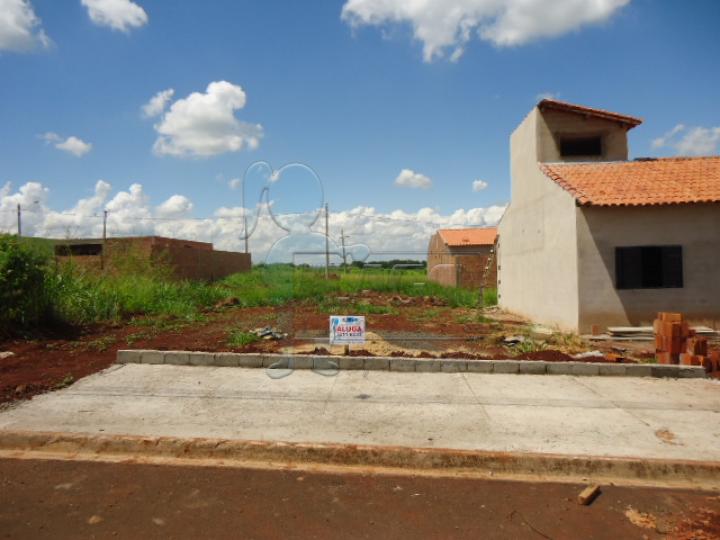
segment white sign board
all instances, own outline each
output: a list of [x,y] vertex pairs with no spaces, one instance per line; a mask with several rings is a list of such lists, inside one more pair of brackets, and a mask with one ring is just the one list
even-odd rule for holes
[[346,316],[332,315],[329,319],[329,344],[361,344],[365,343],[365,316]]

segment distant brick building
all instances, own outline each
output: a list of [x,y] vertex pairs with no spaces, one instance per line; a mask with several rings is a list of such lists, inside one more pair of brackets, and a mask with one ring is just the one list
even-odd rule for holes
[[174,276],[179,279],[208,280],[216,280],[234,273],[251,271],[251,255],[247,253],[216,251],[211,243],[183,240],[155,236],[141,237],[109,238],[104,242],[100,239],[57,240],[54,247],[56,260],[60,263],[71,261],[75,264],[99,270],[111,271],[130,259],[164,262],[169,265]]
[[494,255],[494,247],[497,235],[497,228],[468,228],[464,229],[440,229],[431,238],[428,251],[428,278],[443,285],[467,288],[475,288],[486,287],[493,288],[497,286],[497,274]]

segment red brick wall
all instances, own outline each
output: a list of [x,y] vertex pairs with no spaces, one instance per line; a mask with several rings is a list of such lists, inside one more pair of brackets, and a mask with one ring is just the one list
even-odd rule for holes
[[[118,238],[108,239],[105,246],[105,269],[112,271],[114,264],[121,264],[125,254],[137,258],[167,262],[172,268],[174,276],[179,279],[208,280],[215,280],[234,273],[251,271],[251,255],[237,252],[215,251],[210,243],[170,239],[159,237],[141,237],[139,238]],[[85,267],[100,270],[101,264],[101,256],[61,256],[56,258],[60,264],[69,261]]]
[[[497,287],[497,275],[496,262],[491,252],[493,246],[478,246],[456,247],[449,248],[441,239],[438,232],[431,237],[428,250],[428,279],[446,286],[458,286],[466,288]],[[490,259],[490,266],[487,273],[487,279],[484,281],[485,269]]]
[[[458,285],[466,288],[497,287],[497,274],[495,258],[492,255],[492,246],[474,246],[468,247],[450,248],[453,255],[458,266]],[[485,279],[488,264],[487,276]]]
[[173,268],[175,277],[183,279],[208,280],[216,280],[237,272],[248,272],[251,267],[251,255],[243,253],[209,250],[189,245],[175,244],[161,244],[153,247],[153,257],[164,257]]

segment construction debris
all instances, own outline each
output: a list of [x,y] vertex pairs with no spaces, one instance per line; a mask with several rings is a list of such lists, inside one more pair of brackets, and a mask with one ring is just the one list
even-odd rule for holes
[[277,329],[267,326],[269,327],[257,328],[249,332],[255,335],[262,339],[267,340],[279,340],[287,338],[289,334],[281,332]]
[[538,339],[547,339],[551,337],[554,333],[553,329],[543,326],[539,325],[535,325],[530,329],[530,333],[533,338]]
[[[655,330],[653,326],[617,326],[615,327],[608,327],[606,333],[597,333],[593,332],[592,334],[583,336],[583,338],[593,341],[653,341],[655,336]],[[690,328],[698,335],[710,337],[719,335],[718,331],[706,326],[696,326]]]
[[[614,338],[642,338],[653,339],[656,332],[655,326],[639,326],[637,327],[608,327],[607,330],[610,336]],[[709,336],[717,334],[716,331],[711,328],[703,326],[697,326],[691,328],[695,333],[697,335],[705,335]],[[682,314],[671,314],[674,315],[680,315],[682,318]]]
[[708,352],[708,341],[707,337],[697,335],[697,331],[689,327],[682,314],[676,313],[660,312],[653,326],[657,362],[663,364],[680,364],[694,366],[703,366],[708,373],[720,372],[720,351]]
[[577,500],[578,504],[587,506],[591,504],[596,497],[600,494],[600,485],[589,485],[578,495]]
[[578,360],[590,360],[594,358],[599,358],[604,360],[605,356],[602,352],[598,350],[593,351],[585,352],[573,355],[572,354],[573,359]]

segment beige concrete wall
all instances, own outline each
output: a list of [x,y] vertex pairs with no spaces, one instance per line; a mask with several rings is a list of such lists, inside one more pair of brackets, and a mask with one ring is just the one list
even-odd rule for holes
[[527,172],[532,163],[536,165],[539,160],[537,144],[538,134],[538,121],[539,111],[534,107],[512,134],[510,140],[511,205],[517,202],[519,206],[525,201],[537,198],[539,186],[535,186],[532,178],[528,178]]
[[499,224],[498,259],[498,293],[501,307],[544,324],[556,326],[564,330],[575,330],[578,324],[578,292],[575,200],[570,195],[544,175],[538,167],[538,149],[537,144],[539,112],[535,108],[511,136],[512,201]]
[[[616,122],[594,117],[553,110],[547,110],[536,114],[537,123],[536,127],[537,141],[537,161],[545,162],[574,161],[612,161],[627,160],[628,154],[627,132],[624,126]],[[602,138],[603,156],[594,156],[561,157],[560,152],[560,139],[564,136],[592,136],[599,134]]]
[[437,231],[431,238],[428,246],[427,269],[428,279],[445,286],[457,286],[457,275],[454,258],[451,255],[447,247]]
[[[595,208],[578,208],[578,231],[579,257],[580,331],[589,331],[592,324],[607,325],[649,324],[659,311],[683,312],[693,322],[718,325],[720,321],[720,204],[698,204],[657,207]],[[680,289],[655,289],[615,290],[615,247],[643,245],[683,245],[684,288]]]

